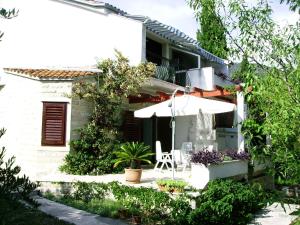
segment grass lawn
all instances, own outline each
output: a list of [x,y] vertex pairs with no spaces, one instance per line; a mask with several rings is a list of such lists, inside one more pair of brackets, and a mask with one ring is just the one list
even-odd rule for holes
[[36,209],[33,209],[27,208],[22,204],[16,201],[0,197],[0,224],[3,225],[69,225],[71,224],[57,219],[53,217],[49,216],[42,212]]

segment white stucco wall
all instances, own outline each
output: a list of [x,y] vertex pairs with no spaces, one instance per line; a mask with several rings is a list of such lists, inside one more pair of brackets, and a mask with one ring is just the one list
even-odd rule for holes
[[138,64],[143,58],[143,24],[140,22],[110,13],[110,14],[92,12],[81,8],[50,0],[4,0],[0,2],[0,6],[15,7],[19,10],[19,16],[13,19],[1,21],[1,30],[5,31],[5,35],[0,43],[0,67],[23,67],[27,68],[64,67],[79,67],[95,65],[98,59],[102,59],[114,56],[114,49],[118,49],[129,59],[132,64]]
[[202,67],[204,68],[191,69],[187,71],[187,75],[189,78],[191,85],[191,87],[194,87],[202,89],[207,91],[211,91],[215,90],[215,83],[214,68],[212,67]]

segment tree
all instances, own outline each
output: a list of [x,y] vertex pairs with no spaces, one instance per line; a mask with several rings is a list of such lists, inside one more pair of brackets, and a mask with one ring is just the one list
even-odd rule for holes
[[86,126],[79,130],[80,139],[71,141],[70,146],[71,150],[65,159],[65,164],[60,168],[65,172],[73,174],[100,174],[111,173],[113,170],[113,151],[122,139],[120,129],[122,122],[122,114],[125,107],[127,97],[132,94],[137,94],[140,87],[148,78],[154,74],[155,70],[154,64],[150,63],[142,63],[137,66],[130,66],[128,59],[123,56],[120,52],[116,51],[116,60],[108,59],[99,62],[98,67],[101,71],[94,81],[91,82],[86,80],[82,80],[73,84],[73,93],[72,98],[79,98],[88,101],[94,106],[92,114],[89,122]]
[[298,0],[280,0],[280,2],[281,4],[285,2],[289,5],[290,10],[295,11],[299,10],[298,11],[299,14],[300,12],[300,1]]
[[[251,6],[247,5],[244,0],[230,0],[226,5],[221,1],[216,1],[216,5],[218,9],[220,21],[226,29],[231,59],[240,60],[243,56],[247,56],[247,61],[240,75],[243,79],[244,92],[246,101],[249,106],[248,119],[243,122],[244,134],[247,140],[247,146],[249,150],[254,158],[268,158],[273,162],[277,178],[283,180],[288,183],[300,183],[300,153],[299,149],[300,143],[300,134],[299,130],[300,124],[300,68],[299,64],[300,60],[300,26],[299,22],[293,25],[281,27],[272,20],[272,10],[267,0],[262,0]],[[265,140],[267,135],[271,136],[271,145],[266,144]],[[250,85],[253,92],[248,92]],[[197,3],[201,0],[193,0]]]
[[216,4],[215,0],[200,0],[198,1],[190,1],[190,6],[197,10],[196,16],[200,24],[200,28],[197,32],[197,39],[203,48],[208,51],[221,58],[226,59],[228,55],[228,51],[226,39],[225,29],[220,21],[216,12]]
[[[14,9],[10,10],[3,9],[5,8],[0,8],[0,18],[9,19],[10,19],[17,16],[18,13],[19,12]],[[0,42],[2,37],[3,37],[4,33],[0,31]]]

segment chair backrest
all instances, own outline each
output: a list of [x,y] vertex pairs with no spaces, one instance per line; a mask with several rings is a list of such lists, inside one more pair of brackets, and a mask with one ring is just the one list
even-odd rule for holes
[[162,159],[162,155],[161,142],[160,141],[156,141],[156,160],[161,160]]
[[182,145],[181,150],[186,153],[190,152],[194,149],[193,148],[192,142],[183,142]]
[[212,150],[217,150],[215,149],[214,149],[214,145],[213,144],[211,145],[207,145],[207,150],[210,152],[214,151]]

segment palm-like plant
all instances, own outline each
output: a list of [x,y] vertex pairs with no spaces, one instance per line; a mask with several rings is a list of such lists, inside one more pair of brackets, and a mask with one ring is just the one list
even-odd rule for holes
[[119,150],[114,152],[117,158],[117,159],[113,161],[115,162],[114,167],[118,166],[121,163],[127,163],[129,164],[131,169],[140,169],[141,167],[141,162],[145,162],[151,164],[151,162],[149,159],[150,155],[151,156],[155,154],[151,152],[150,148],[151,147],[144,144],[145,143],[132,142],[128,142],[123,144],[122,144]]

